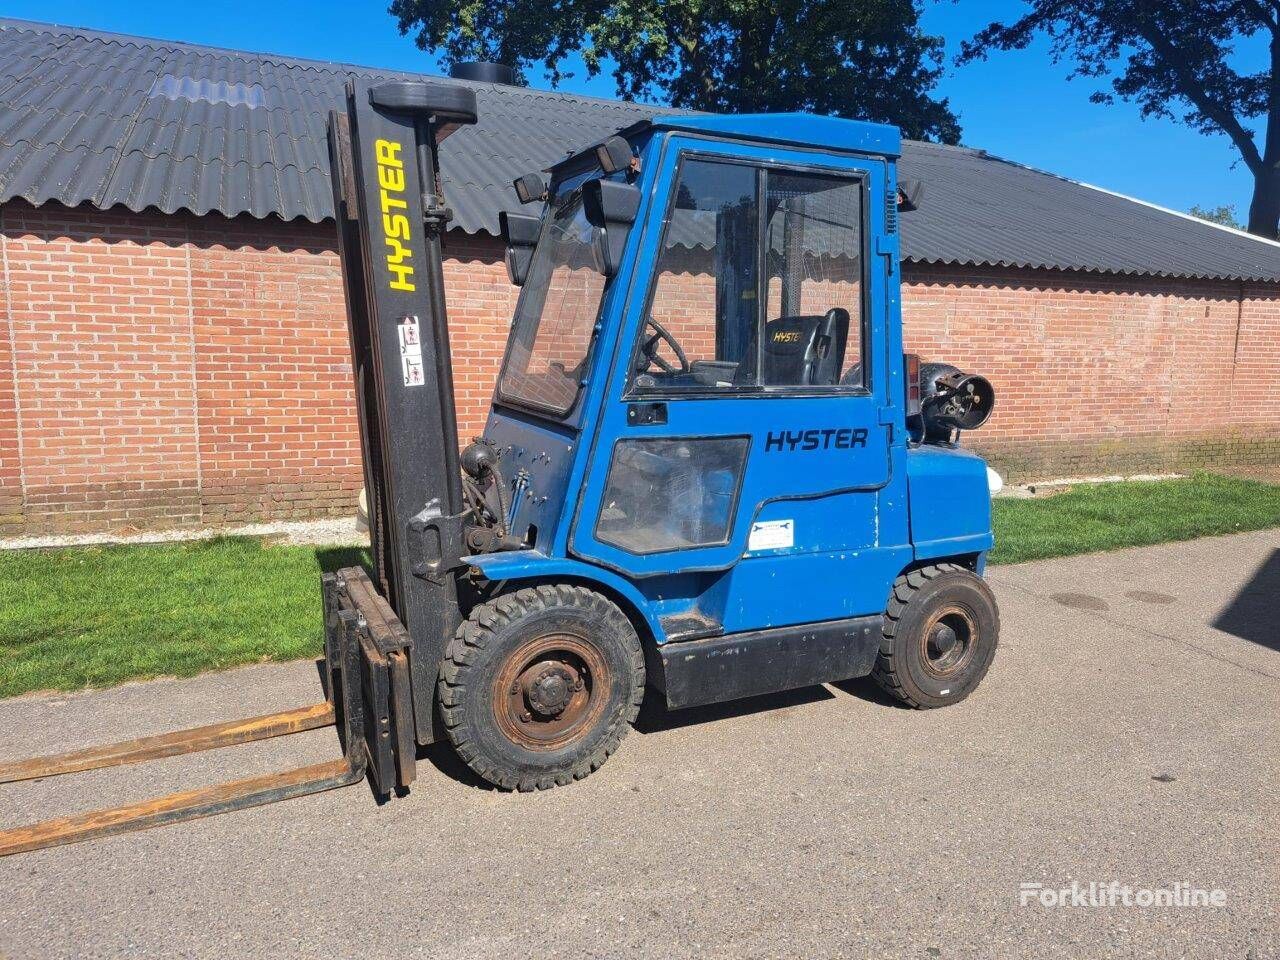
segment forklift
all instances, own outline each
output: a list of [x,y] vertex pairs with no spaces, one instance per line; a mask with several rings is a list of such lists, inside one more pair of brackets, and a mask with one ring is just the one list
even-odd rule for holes
[[890,126],[800,114],[655,116],[514,182],[525,212],[501,214],[507,271],[521,291],[484,434],[462,447],[457,434],[441,248],[450,213],[441,190],[437,148],[455,129],[477,121],[474,90],[440,83],[349,81],[344,110],[330,114],[329,148],[370,524],[371,564],[323,575],[325,700],[300,709],[0,765],[0,783],[54,776],[336,726],[343,756],[329,762],[0,832],[0,856],[227,812],[367,780],[381,799],[409,788],[420,748],[445,739],[478,776],[501,789],[527,791],[569,784],[596,771],[618,747],[650,689],[671,711],[869,675],[903,705],[930,709],[963,701],[987,673],[997,647],[998,609],[982,575],[991,542],[990,471],[958,438],[990,417],[995,395],[987,379],[903,353],[899,284],[899,218],[919,203],[919,186],[896,181],[899,132]]

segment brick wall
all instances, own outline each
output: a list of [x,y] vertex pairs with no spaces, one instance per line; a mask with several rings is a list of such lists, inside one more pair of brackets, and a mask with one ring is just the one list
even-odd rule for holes
[[12,354],[0,380],[0,401],[16,412],[20,474],[18,525],[29,532],[194,524],[348,511],[359,484],[340,284],[329,231],[323,227],[184,216],[135,215],[12,203],[0,210],[9,345]]
[[143,522],[191,522],[199,518],[197,419],[192,397],[192,326],[189,290],[189,251],[183,243],[185,231],[180,222],[132,220],[111,223],[111,242],[90,243],[83,215],[39,211],[24,219],[6,207],[3,224],[16,227],[15,236],[6,233],[4,255],[9,324],[10,376],[1,395],[11,396],[16,414],[22,514],[27,525],[39,529],[65,515],[95,516],[109,503],[114,514]]
[[1268,385],[1280,384],[1280,285],[1103,276],[1063,272],[906,265],[903,296],[907,349],[986,374],[997,387],[997,407],[990,422],[967,441],[1014,479],[1183,470],[1222,464],[1273,464],[1280,461],[1280,405],[1267,401]]
[[[29,206],[16,200],[0,208],[0,305],[0,531],[104,530],[349,513],[360,481],[341,286],[329,225]],[[1013,477],[1174,469],[1199,465],[1280,462],[1280,409],[1269,396],[1280,379],[1280,287],[908,265],[903,271],[908,348],[988,374],[999,389],[998,413],[972,441]],[[515,302],[495,239],[458,235],[448,238],[446,271],[461,437],[470,438],[482,425]],[[688,276],[683,290],[713,288]]]

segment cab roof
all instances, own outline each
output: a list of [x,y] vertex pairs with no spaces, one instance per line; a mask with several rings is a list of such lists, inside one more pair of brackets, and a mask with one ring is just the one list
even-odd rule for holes
[[731,115],[670,115],[658,116],[634,125],[623,132],[624,136],[649,128],[694,133],[729,138],[897,157],[900,153],[901,138],[899,129],[892,125],[796,112]]
[[[633,142],[651,132],[667,131],[697,134],[719,138],[894,157],[900,155],[901,139],[899,128],[891,125],[797,112],[730,115],[694,114],[676,114],[658,115],[623,128],[616,134]],[[588,148],[571,155],[549,168],[550,172],[562,176],[582,166],[585,159],[593,163],[595,144]]]

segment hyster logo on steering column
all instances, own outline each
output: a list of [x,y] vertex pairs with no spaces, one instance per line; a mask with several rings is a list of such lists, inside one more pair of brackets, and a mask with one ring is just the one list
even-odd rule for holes
[[867,444],[868,430],[864,428],[825,428],[794,431],[787,430],[767,432],[765,452],[797,451],[813,451],[817,450],[865,448]]
[[408,204],[404,197],[406,186],[404,163],[400,156],[402,144],[380,138],[375,143],[375,150],[380,196],[381,217],[386,247],[386,263],[390,276],[389,285],[392,290],[412,292],[417,288],[411,278],[415,271],[409,262],[413,255],[410,242],[410,221],[402,211],[407,210]]

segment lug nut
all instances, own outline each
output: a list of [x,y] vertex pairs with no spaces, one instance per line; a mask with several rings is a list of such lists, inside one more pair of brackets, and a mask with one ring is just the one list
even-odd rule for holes
[[533,719],[530,713],[526,712],[520,716],[520,721],[524,723],[528,723]]

